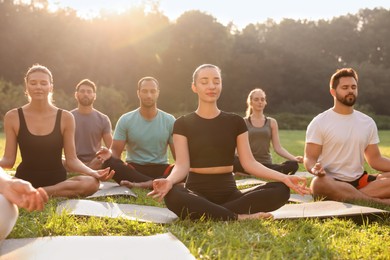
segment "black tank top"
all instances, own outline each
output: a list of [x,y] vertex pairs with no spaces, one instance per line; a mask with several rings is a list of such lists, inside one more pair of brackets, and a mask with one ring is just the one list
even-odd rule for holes
[[54,129],[50,134],[40,136],[31,134],[27,127],[22,108],[18,108],[18,112],[20,124],[17,140],[19,145],[22,161],[17,168],[15,176],[28,181],[35,187],[43,187],[53,185],[65,180],[67,175],[66,171],[62,163],[62,159],[63,139],[60,126],[62,110],[58,108]]

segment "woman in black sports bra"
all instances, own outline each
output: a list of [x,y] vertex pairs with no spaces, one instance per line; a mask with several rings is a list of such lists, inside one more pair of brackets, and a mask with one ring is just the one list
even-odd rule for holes
[[[35,64],[27,72],[25,78],[26,91],[29,101],[26,105],[8,111],[4,118],[4,125],[6,140],[4,156],[0,161],[0,166],[6,168],[13,168],[16,158],[18,144],[22,160],[16,170],[15,177],[29,181],[35,188],[43,187],[49,196],[70,197],[87,196],[96,192],[99,186],[99,180],[106,180],[111,178],[115,172],[108,168],[96,171],[84,165],[76,156],[74,140],[75,126],[74,118],[70,112],[58,108],[52,104],[53,80],[51,72],[43,65]],[[62,149],[67,161],[67,166],[71,171],[81,173],[88,176],[77,176],[67,179],[67,174],[62,162]]]
[[[165,179],[157,179],[153,181],[153,191],[148,194],[159,199],[164,198],[168,208],[182,218],[199,219],[203,217],[215,220],[238,220],[250,218],[268,218],[273,216],[269,212],[277,209],[282,206],[288,201],[290,193],[289,187],[301,194],[310,192],[306,186],[306,179],[295,176],[285,175],[265,167],[254,159],[249,146],[247,128],[242,117],[235,114],[222,111],[217,107],[217,101],[222,91],[222,82],[220,70],[216,65],[204,64],[197,68],[193,75],[192,89],[198,96],[198,107],[196,111],[177,119],[174,126],[173,134],[176,157],[175,165],[170,175]],[[241,163],[249,173],[255,176],[278,181],[265,184],[244,192],[237,189],[233,174],[233,162],[236,148],[241,159]],[[187,176],[185,185],[178,183]]]

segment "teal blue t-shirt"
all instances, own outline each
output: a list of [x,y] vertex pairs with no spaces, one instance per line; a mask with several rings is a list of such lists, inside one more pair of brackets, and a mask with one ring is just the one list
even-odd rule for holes
[[159,109],[155,118],[150,121],[143,118],[140,113],[139,108],[122,115],[119,119],[116,125],[113,138],[115,140],[119,140],[126,141],[126,161],[141,164],[164,164],[168,163],[168,158],[167,154],[168,144],[173,144],[172,133],[175,120],[174,116]]

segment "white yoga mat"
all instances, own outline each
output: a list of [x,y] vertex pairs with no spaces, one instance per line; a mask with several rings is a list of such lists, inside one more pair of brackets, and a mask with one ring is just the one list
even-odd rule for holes
[[7,239],[0,247],[0,260],[54,260],[81,260],[142,259],[156,259],[161,260],[184,259],[196,259],[184,245],[183,243],[170,233],[166,233],[150,236],[68,236],[46,237],[19,239]]
[[287,204],[275,211],[271,212],[275,219],[284,219],[307,218],[319,218],[338,217],[342,217],[362,215],[367,215],[382,214],[388,211],[386,211],[374,208],[361,206],[345,203],[333,201],[319,201],[317,202],[312,202],[297,204]]
[[289,200],[290,202],[301,203],[313,202],[314,200],[312,196],[313,195],[306,195],[294,194],[290,194],[290,198]]
[[265,184],[266,182],[259,179],[253,178],[245,178],[241,179],[237,179],[236,182],[237,187],[250,185],[254,185]]
[[168,209],[159,207],[141,205],[129,204],[121,204],[110,202],[101,202],[89,200],[68,200],[60,202],[57,207],[56,212],[60,215],[64,210],[67,214],[87,216],[105,217],[116,218],[123,218],[132,220],[136,220],[142,222],[165,223],[170,223],[178,219],[177,215]]
[[306,177],[311,178],[315,177],[314,175],[308,172],[296,172],[294,175],[302,177]]
[[92,198],[110,196],[128,196],[137,197],[137,195],[130,189],[124,186],[120,186],[119,184],[112,182],[101,182],[100,185],[99,190],[95,193],[87,197],[88,198]]

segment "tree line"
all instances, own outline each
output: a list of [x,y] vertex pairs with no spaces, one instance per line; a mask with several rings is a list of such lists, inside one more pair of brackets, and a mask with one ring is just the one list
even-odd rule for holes
[[32,64],[39,63],[46,66],[53,72],[55,91],[54,97],[57,105],[66,109],[72,109],[76,104],[73,97],[74,87],[82,78],[88,78],[98,84],[98,96],[96,107],[109,115],[114,123],[122,113],[139,106],[136,91],[137,81],[144,76],[154,76],[159,80],[161,89],[159,107],[177,116],[196,108],[196,97],[191,91],[192,73],[197,66],[204,63],[212,63],[221,67],[224,88],[219,104],[223,110],[244,113],[246,98],[251,89],[258,87],[263,88],[267,94],[268,106],[265,112],[273,114],[285,112],[304,115],[313,115],[333,105],[328,86],[330,76],[339,67],[353,67],[360,74],[358,108],[366,112],[377,115],[390,115],[390,106],[386,105],[390,94],[390,26],[390,10],[381,8],[371,9],[361,9],[358,13],[317,21],[285,19],[278,23],[270,19],[265,23],[248,24],[244,29],[237,29],[232,22],[226,26],[220,23],[212,15],[195,10],[185,12],[175,21],[171,21],[159,8],[158,2],[151,1],[153,6],[139,5],[119,14],[103,14],[99,17],[87,20],[77,16],[75,11],[69,8],[50,11],[46,0],[17,1],[9,0],[0,0],[0,117],[9,109],[25,102],[23,82],[24,74]]

